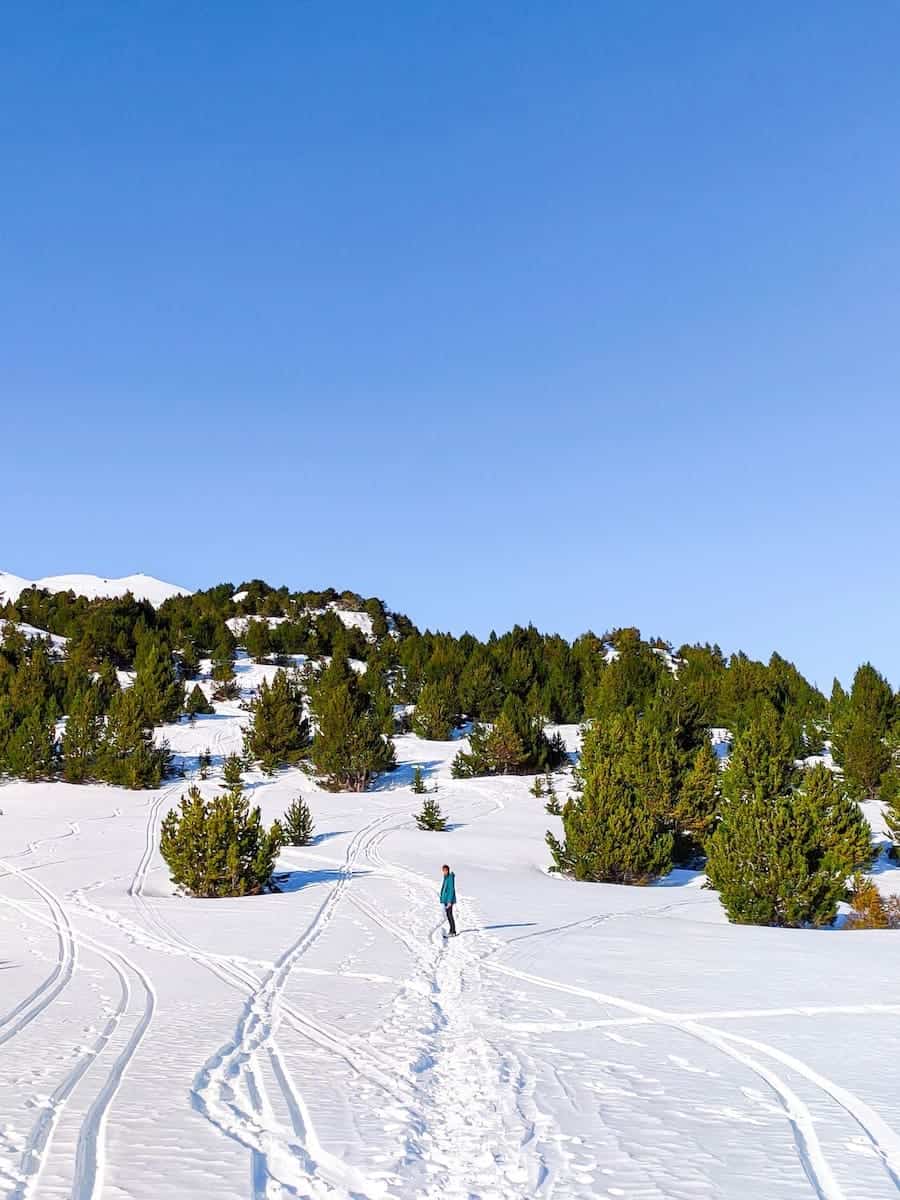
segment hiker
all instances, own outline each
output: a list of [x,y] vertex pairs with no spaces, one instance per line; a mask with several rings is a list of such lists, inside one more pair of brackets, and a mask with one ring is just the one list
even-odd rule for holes
[[440,901],[444,908],[446,917],[449,924],[449,936],[453,937],[457,935],[453,910],[456,901],[455,882],[455,876],[446,863],[442,866],[443,880],[440,893]]

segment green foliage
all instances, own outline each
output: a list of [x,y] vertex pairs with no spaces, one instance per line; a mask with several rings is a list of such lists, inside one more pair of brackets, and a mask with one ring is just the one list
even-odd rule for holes
[[849,697],[837,703],[838,712],[833,717],[833,751],[836,762],[842,767],[850,792],[860,799],[878,796],[882,779],[891,766],[891,753],[887,743],[887,737],[895,717],[894,697],[889,684],[868,662],[857,670]]
[[424,831],[445,831],[447,826],[438,803],[432,795],[424,800],[422,809],[415,817],[418,828]]
[[61,744],[64,776],[69,783],[82,783],[92,777],[103,736],[103,711],[99,690],[91,684],[84,691],[77,694],[71,704]]
[[132,691],[139,698],[146,726],[153,726],[175,721],[184,708],[184,687],[178,678],[173,658],[167,644],[157,635],[148,631],[138,633],[135,663],[135,676]]
[[796,763],[794,741],[774,708],[767,704],[735,740],[727,766],[722,775],[722,790],[728,800],[761,798],[771,799],[790,795],[799,778],[799,768]]
[[594,728],[586,730],[580,764],[576,773],[577,792],[566,803],[562,811],[564,835],[561,841],[548,831],[546,838],[557,870],[579,880],[630,884],[646,882],[671,870],[675,838],[653,812],[623,764],[618,748],[633,734],[633,728],[621,717],[612,719],[607,729]]
[[309,756],[323,784],[331,790],[364,791],[378,773],[391,769],[395,765],[394,744],[383,732],[384,718],[374,705],[372,696],[361,689],[357,677],[344,660],[334,658],[329,666],[312,685],[310,696],[310,704],[316,730]]
[[229,790],[240,790],[243,786],[243,774],[244,764],[240,756],[233,754],[225,757],[223,764],[223,786]]
[[258,806],[252,809],[240,790],[221,793],[209,800],[204,800],[198,788],[193,786],[182,798],[178,809],[169,812],[162,823],[160,849],[176,885],[196,897],[240,896],[257,894],[269,886],[277,855],[283,843],[283,830],[277,821],[265,831]]
[[104,734],[97,755],[95,771],[97,778],[116,785],[135,789],[159,787],[169,766],[170,756],[167,744],[156,745],[146,724],[144,708],[139,695],[131,687],[116,694],[111,703]]
[[188,694],[185,704],[185,710],[191,718],[199,715],[210,715],[214,714],[214,707],[207,698],[204,692],[197,682]]
[[527,774],[554,769],[566,761],[565,745],[558,734],[549,740],[544,732],[542,719],[529,714],[525,704],[514,696],[508,696],[501,712],[491,726],[475,725],[469,737],[469,749],[458,753],[452,764],[452,773],[456,778],[509,774]]
[[776,926],[819,926],[833,923],[850,874],[870,863],[872,853],[868,828],[858,809],[824,767],[819,766],[808,772],[798,788],[769,796],[756,791],[744,796],[731,796],[723,806],[721,822],[710,839],[707,872],[731,921]]
[[425,783],[424,774],[420,766],[416,766],[413,771],[412,790],[414,794],[425,794],[428,790]]
[[419,694],[412,722],[413,731],[420,737],[430,740],[450,740],[457,719],[456,702],[450,680],[440,682],[426,683]]
[[272,640],[270,636],[270,628],[266,620],[251,620],[247,625],[243,635],[245,648],[250,657],[261,663],[272,650]]
[[249,758],[258,760],[264,773],[272,775],[280,766],[298,762],[306,753],[310,744],[309,723],[304,713],[303,694],[299,681],[282,670],[278,670],[270,684],[264,680],[251,707],[252,719],[244,735],[244,748]]
[[305,846],[312,843],[314,836],[314,822],[308,803],[299,795],[291,803],[285,813],[281,823],[284,832],[285,844],[296,846]]

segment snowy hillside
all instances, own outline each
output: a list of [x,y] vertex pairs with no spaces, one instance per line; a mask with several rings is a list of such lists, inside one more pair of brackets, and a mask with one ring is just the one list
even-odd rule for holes
[[[884,1200],[897,1195],[900,1172],[900,1092],[892,1068],[900,1050],[900,997],[893,934],[786,931],[729,925],[701,878],[683,871],[651,889],[586,885],[548,876],[544,830],[555,823],[521,777],[453,781],[448,765],[460,742],[397,738],[399,768],[367,795],[327,794],[297,770],[247,780],[268,821],[301,791],[313,809],[319,837],[309,849],[284,849],[279,862],[282,895],[200,902],[176,896],[158,852],[160,821],[188,784],[180,780],[149,794],[99,786],[11,783],[0,790],[0,1195],[11,1199],[258,1200],[292,1197],[490,1199],[637,1197],[659,1200]],[[245,714],[236,702],[217,704],[215,714],[163,730],[190,776],[207,746],[215,764],[203,792],[217,791],[222,755],[240,749]],[[421,833],[410,818],[420,801],[409,788],[413,766],[420,764],[452,825],[446,834]],[[437,893],[442,861],[457,869],[460,938],[444,942]],[[245,687],[270,669],[246,664]]]
[[172,596],[191,594],[188,590],[143,574],[136,574],[116,579],[109,579],[87,574],[75,574],[52,576],[34,580],[27,580],[0,570],[0,600],[14,602],[25,588],[42,588],[52,593],[71,591],[78,595],[89,598],[118,597],[130,592],[137,600],[145,600],[157,607]]

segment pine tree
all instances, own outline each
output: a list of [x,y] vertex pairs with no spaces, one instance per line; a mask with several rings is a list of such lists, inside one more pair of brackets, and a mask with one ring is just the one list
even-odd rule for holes
[[263,661],[270,652],[271,644],[270,628],[266,620],[250,620],[247,625],[243,635],[245,648],[249,656],[259,663]]
[[240,789],[219,794],[210,800],[204,800],[195,785],[182,798],[178,809],[169,812],[162,823],[160,849],[175,884],[196,897],[239,896],[257,894],[270,885],[276,857],[283,843],[283,830],[276,820],[267,832],[263,826],[259,807],[252,808]]
[[818,765],[806,774],[799,789],[771,797],[755,794],[728,800],[723,807],[721,821],[708,843],[707,874],[732,922],[784,926],[825,925],[833,923],[849,877],[871,860],[870,835],[857,807],[848,801],[826,768]]
[[524,703],[515,696],[508,696],[498,717],[491,726],[475,724],[469,737],[469,749],[458,753],[452,764],[452,774],[458,778],[505,774],[523,774],[557,768],[567,757],[564,742],[559,735],[547,739],[541,720],[530,715]]
[[418,828],[424,831],[446,831],[446,820],[442,814],[438,802],[430,795],[424,800],[422,809],[415,817]]
[[[718,758],[708,738],[696,753],[693,762],[678,791],[673,810],[674,831],[678,840],[689,843],[703,850],[714,827],[721,800],[721,774]],[[680,860],[691,854],[689,849],[684,853],[676,855]]]
[[85,690],[77,694],[70,707],[61,744],[64,778],[71,783],[82,783],[92,775],[103,735],[103,717],[99,693],[95,686],[89,685]]
[[349,669],[345,661],[335,657],[311,689],[310,704],[317,728],[309,756],[319,776],[329,790],[365,791],[376,774],[391,769],[395,764],[393,742],[382,733],[382,718],[370,706],[369,697],[361,691],[354,672]]
[[427,793],[427,788],[425,782],[424,774],[421,767],[417,765],[414,769],[413,773],[412,788],[413,793],[418,795]]
[[56,744],[53,721],[44,718],[39,708],[35,708],[17,723],[6,747],[5,758],[7,770],[15,777],[29,781],[34,781],[50,778],[54,772]]
[[212,715],[215,711],[213,706],[207,698],[199,683],[195,683],[193,688],[188,694],[185,705],[185,709],[189,716],[193,718],[199,715]]
[[234,672],[234,660],[235,644],[233,636],[226,625],[221,625],[212,653],[211,668],[211,677],[216,685],[213,695],[216,700],[232,700],[239,698],[240,692]]
[[116,694],[111,704],[104,733],[97,756],[95,773],[98,778],[117,785],[135,789],[159,787],[170,763],[170,756],[167,743],[156,745],[148,728],[140,697],[130,688]]
[[671,870],[673,843],[672,835],[664,831],[629,783],[618,774],[613,763],[608,760],[594,765],[586,776],[582,791],[569,799],[562,811],[564,837],[561,841],[548,831],[546,838],[557,870],[578,880],[629,884],[646,882]]
[[412,729],[418,736],[430,740],[449,740],[457,719],[455,698],[449,681],[425,683],[420,692],[412,721]]
[[146,726],[155,726],[176,720],[184,706],[184,686],[179,680],[171,653],[167,645],[155,635],[148,632],[140,636],[135,661],[135,677],[132,689],[141,702]]
[[244,735],[245,753],[251,758],[259,761],[263,771],[271,776],[280,766],[300,761],[310,745],[309,723],[304,713],[302,690],[297,680],[293,679],[283,670],[278,670],[270,684],[264,680],[251,707],[252,720]]
[[231,754],[224,759],[222,776],[223,786],[228,790],[242,790],[243,784],[243,762],[239,755]]
[[314,822],[308,803],[299,795],[291,803],[285,813],[281,823],[284,832],[285,844],[296,846],[305,846],[311,844],[314,839]]
[[569,798],[562,811],[564,834],[562,842],[548,831],[546,838],[557,870],[579,880],[619,883],[644,883],[671,870],[674,838],[644,801],[639,790],[623,770],[618,750],[633,727],[621,719],[613,719],[607,727],[594,726],[585,732],[581,761],[576,773],[576,794]]
[[730,800],[757,798],[777,798],[791,793],[799,778],[799,769],[796,764],[793,741],[771,705],[766,705],[758,716],[736,738],[728,762],[721,779],[723,794]]
[[857,669],[851,691],[833,725],[833,751],[835,759],[842,768],[850,790],[859,799],[877,796],[882,778],[891,766],[891,755],[886,739],[895,716],[894,698],[889,683],[868,663]]

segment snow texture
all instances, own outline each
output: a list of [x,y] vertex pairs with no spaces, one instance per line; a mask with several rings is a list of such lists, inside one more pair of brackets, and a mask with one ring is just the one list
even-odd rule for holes
[[44,589],[52,593],[71,591],[86,598],[118,597],[130,592],[137,600],[146,600],[156,607],[173,596],[191,594],[188,590],[143,574],[136,574],[117,579],[107,579],[87,574],[76,574],[51,576],[35,580],[27,580],[0,570],[0,596],[4,601],[15,602],[23,589],[34,587]]
[[[278,895],[199,902],[175,894],[158,851],[160,822],[191,779],[145,794],[98,786],[11,783],[0,789],[0,1194],[6,1200],[245,1200],[406,1198],[603,1200],[886,1200],[900,1191],[900,1090],[892,1067],[900,1050],[900,934],[782,931],[729,925],[700,875],[683,871],[648,889],[579,884],[548,875],[544,831],[559,824],[518,778],[453,781],[449,764],[461,744],[398,738],[399,768],[368,795],[326,794],[297,770],[246,777],[252,797],[270,821],[301,791],[316,820],[316,843],[281,853]],[[239,749],[246,715],[236,702],[164,731],[188,777],[197,777],[199,754],[209,746],[214,768],[200,789],[215,793],[224,755]],[[417,831],[410,783],[420,765],[451,825],[445,834]],[[459,938],[446,941],[437,898],[443,861],[457,871]],[[247,691],[275,670],[241,658],[236,670]],[[884,862],[879,884],[896,891],[898,872]]]

